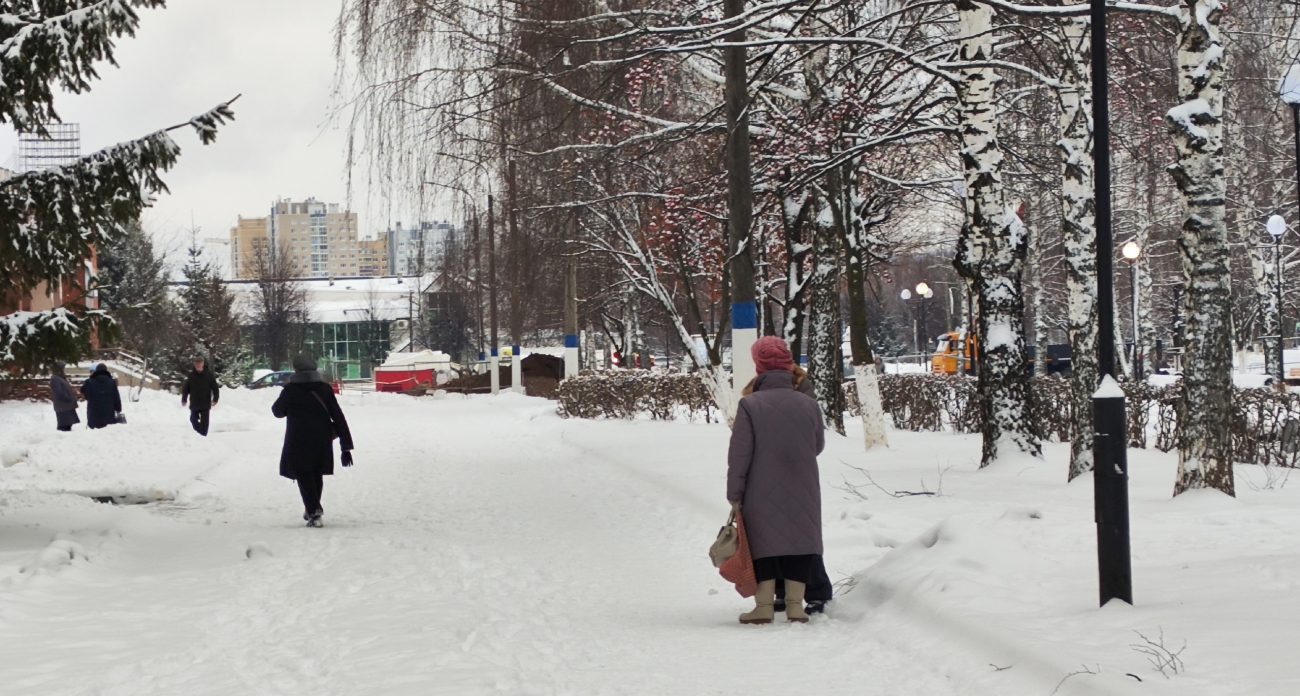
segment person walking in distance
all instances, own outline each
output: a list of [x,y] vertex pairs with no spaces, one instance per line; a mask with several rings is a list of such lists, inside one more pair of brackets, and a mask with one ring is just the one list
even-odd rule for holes
[[87,402],[87,428],[98,429],[117,422],[117,418],[122,409],[118,384],[104,363],[99,363],[92,374],[82,385],[80,390]]
[[194,359],[193,368],[182,386],[181,401],[183,407],[188,403],[191,412],[190,421],[195,431],[204,436],[208,435],[210,420],[210,410],[218,403],[220,387],[212,371],[207,368],[205,359],[199,358]]
[[65,375],[65,363],[61,361],[56,362],[50,380],[50,386],[54,411],[56,415],[57,429],[64,432],[70,431],[72,426],[80,422],[78,415],[78,401],[76,393]]
[[280,475],[297,482],[304,507],[303,518],[309,527],[321,527],[323,511],[321,504],[324,476],[333,474],[333,440],[337,438],[342,449],[341,462],[344,467],[352,466],[353,441],[347,422],[330,385],[324,382],[315,362],[309,356],[301,355],[293,360],[294,373],[271,408],[274,416],[287,419],[285,436],[280,464]]
[[788,622],[808,622],[803,602],[814,568],[823,552],[820,483],[817,458],[825,446],[825,428],[819,404],[794,389],[793,357],[783,339],[770,336],[759,339],[751,350],[758,376],[751,393],[740,400],[729,446],[727,499],[733,507],[742,513],[757,582],[755,609],[740,616],[741,624],[765,624],[773,621],[777,577],[785,580],[785,611]]

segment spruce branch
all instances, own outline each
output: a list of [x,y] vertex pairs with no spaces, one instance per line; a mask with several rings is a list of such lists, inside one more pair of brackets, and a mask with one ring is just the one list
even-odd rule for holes
[[123,36],[133,36],[139,24],[136,8],[156,8],[165,6],[165,0],[66,0],[60,3],[36,3],[13,0],[0,0],[0,123],[9,123],[19,133],[46,134],[45,125],[61,120],[53,107],[54,84],[73,94],[90,90],[90,81],[98,78],[95,63],[106,61],[115,65],[114,41]]
[[74,273],[95,249],[123,234],[126,226],[154,202],[157,194],[169,191],[160,174],[174,166],[181,151],[168,131],[193,126],[204,143],[213,141],[217,128],[233,118],[232,100],[188,121],[137,140],[111,146],[65,166],[25,173],[0,182],[0,276],[11,280],[19,287],[30,287],[42,281],[53,281]]

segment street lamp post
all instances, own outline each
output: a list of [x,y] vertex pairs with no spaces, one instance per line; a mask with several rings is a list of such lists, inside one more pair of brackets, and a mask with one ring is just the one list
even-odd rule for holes
[[[929,364],[929,339],[925,337],[926,330],[927,306],[926,300],[933,298],[934,292],[923,280],[915,288],[915,302],[913,311],[914,335],[914,349],[917,354],[921,354],[926,362],[922,365]],[[904,288],[899,295],[906,305],[914,298],[912,290]]]
[[928,300],[934,297],[933,290],[923,281],[916,286],[916,292],[920,309],[920,326],[918,334],[924,341],[921,351],[923,356],[924,362],[923,364],[928,366],[930,361],[929,352],[930,340],[928,336],[928,324],[927,320]]
[[1110,118],[1108,81],[1107,0],[1090,0],[1093,100],[1096,223],[1098,338],[1098,365],[1101,383],[1093,398],[1094,418],[1094,500],[1098,547],[1099,593],[1101,606],[1115,599],[1133,604],[1128,494],[1126,405],[1124,393],[1115,381],[1115,361],[1113,245],[1110,155]]
[[[1292,65],[1283,78],[1279,90],[1279,97],[1292,109],[1295,156],[1297,165],[1297,191],[1300,196],[1300,65]],[[1278,350],[1279,380],[1285,380],[1284,357],[1284,349],[1282,345],[1282,308],[1280,240],[1285,230],[1285,220],[1279,216],[1273,216],[1281,221],[1280,231],[1275,234],[1273,218],[1269,222],[1269,231],[1276,241],[1277,261],[1277,288],[1279,345]]]
[[[914,353],[920,353],[919,340],[919,323],[915,315],[915,311],[912,312]],[[900,293],[901,298],[904,302],[905,307],[909,306],[912,295],[912,290],[905,288]]]
[[1139,382],[1144,379],[1144,371],[1142,349],[1140,345],[1139,320],[1139,296],[1138,273],[1138,261],[1142,252],[1141,246],[1134,241],[1130,241],[1122,247],[1122,254],[1130,263],[1130,276],[1132,300],[1133,372],[1135,381]]
[[1273,237],[1274,243],[1275,271],[1275,300],[1277,308],[1276,324],[1277,334],[1276,339],[1277,377],[1279,385],[1284,382],[1285,376],[1282,310],[1282,267],[1281,240],[1287,228],[1285,219],[1279,215],[1274,215],[1267,221],[1266,226],[1268,233]]

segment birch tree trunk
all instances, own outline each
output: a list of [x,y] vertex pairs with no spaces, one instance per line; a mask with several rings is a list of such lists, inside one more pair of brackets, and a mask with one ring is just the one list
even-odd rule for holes
[[[1142,363],[1142,373],[1144,381],[1155,374],[1157,367],[1155,359],[1156,328],[1154,322],[1153,302],[1154,298],[1154,288],[1149,253],[1144,252],[1137,262],[1137,274],[1139,294],[1138,305],[1138,327],[1139,347]],[[1150,226],[1143,226],[1138,232],[1137,243],[1145,250],[1149,249],[1150,237]]]
[[889,220],[890,203],[882,198],[864,201],[859,199],[852,177],[852,165],[841,167],[843,180],[848,182],[838,204],[836,225],[842,234],[840,241],[844,248],[845,280],[847,287],[850,350],[863,430],[865,448],[869,450],[876,445],[888,446],[881,395],[873,350],[868,333],[868,313],[866,290],[866,275],[874,241],[872,231]]
[[1224,51],[1220,28],[1223,10],[1220,0],[1180,0],[1179,61],[1179,94],[1184,103],[1169,111],[1167,121],[1177,149],[1178,161],[1169,170],[1183,198],[1185,218],[1178,241],[1185,282],[1186,346],[1182,396],[1179,403],[1179,471],[1174,495],[1193,489],[1213,488],[1235,496],[1229,427],[1232,391],[1230,251],[1225,214],[1226,185],[1223,152]]
[[[1003,451],[1017,451],[1041,455],[1041,445],[1027,414],[1027,402],[1030,374],[1025,347],[1023,273],[1027,244],[1025,229],[1013,211],[1007,210],[1002,176],[1003,158],[997,136],[996,72],[989,67],[963,68],[957,88],[966,196],[966,221],[959,239],[955,268],[974,285],[979,305],[978,341],[981,345],[978,394],[982,420],[983,451],[981,466],[991,465]],[[985,61],[993,59],[992,8],[969,0],[958,0],[961,61]]]
[[1060,144],[1063,169],[1063,225],[1068,297],[1068,320],[1071,354],[1070,399],[1071,405],[1069,481],[1093,469],[1093,396],[1100,379],[1097,358],[1097,333],[1096,206],[1094,186],[1093,132],[1092,127],[1091,33],[1086,18],[1067,19],[1064,29],[1067,68],[1062,77],[1063,86],[1058,92],[1062,107]]
[[784,192],[782,196],[782,223],[787,262],[782,333],[797,362],[805,350],[803,338],[806,319],[808,260],[812,247],[803,237],[810,208],[810,197],[803,193]]
[[1034,370],[1034,377],[1046,377],[1048,373],[1048,362],[1047,355],[1049,340],[1046,301],[1047,292],[1045,286],[1043,235],[1035,229],[1030,228],[1030,272],[1033,279],[1032,288],[1032,299],[1035,355]]

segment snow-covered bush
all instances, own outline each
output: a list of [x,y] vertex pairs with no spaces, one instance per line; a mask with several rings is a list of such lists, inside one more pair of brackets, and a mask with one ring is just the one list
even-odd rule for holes
[[660,374],[637,371],[614,370],[596,373],[586,372],[561,382],[558,391],[560,406],[558,410],[561,416],[592,419],[599,418],[633,419],[643,413],[656,420],[695,419],[701,417],[708,421],[715,419],[717,409],[711,394],[704,382],[695,375],[683,374]]

